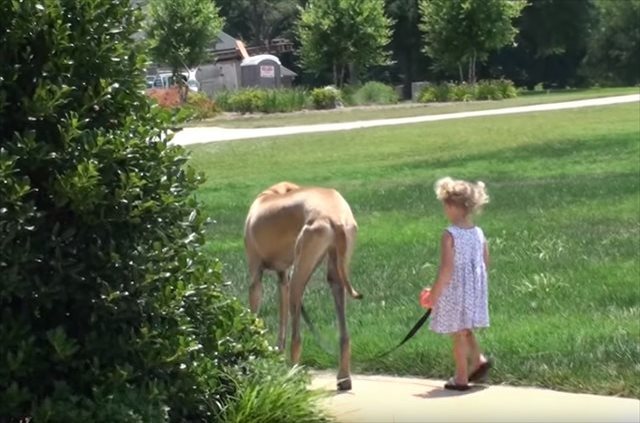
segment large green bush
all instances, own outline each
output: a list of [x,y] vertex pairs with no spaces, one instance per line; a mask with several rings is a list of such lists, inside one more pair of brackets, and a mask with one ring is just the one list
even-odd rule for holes
[[333,109],[337,107],[341,103],[342,99],[342,94],[340,90],[331,86],[321,88],[317,88],[311,91],[311,99],[314,109]]
[[187,158],[182,148],[168,147],[162,131],[170,124],[143,94],[145,57],[133,36],[139,28],[140,14],[131,12],[128,0],[26,0],[4,3],[0,19],[0,421],[31,418],[36,422],[104,422],[217,421],[223,409],[242,396],[235,380],[253,377],[255,362],[272,354],[258,322],[237,302],[223,293],[220,264],[203,256],[204,220],[192,195],[202,179],[186,163]]
[[394,87],[375,81],[371,81],[364,84],[363,86],[358,88],[350,97],[349,103],[356,105],[387,104],[394,104],[398,102],[399,97]]

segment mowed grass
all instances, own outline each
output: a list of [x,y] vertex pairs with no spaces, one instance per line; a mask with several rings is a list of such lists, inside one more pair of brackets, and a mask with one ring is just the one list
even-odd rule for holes
[[[492,203],[478,219],[489,240],[491,249],[490,290],[491,328],[479,334],[482,346],[497,362],[491,382],[550,387],[564,390],[640,397],[640,107],[636,104],[501,117],[481,118],[333,133],[215,144],[192,148],[192,164],[209,178],[198,194],[207,214],[217,222],[210,228],[208,251],[222,260],[230,290],[246,302],[249,282],[243,252],[242,230],[246,212],[255,195],[271,184],[283,180],[338,188],[350,203],[360,227],[358,242],[352,265],[352,282],[365,299],[348,301],[348,319],[352,342],[352,371],[446,378],[454,373],[449,339],[424,330],[398,351],[380,360],[373,357],[398,342],[423,312],[418,305],[418,293],[423,286],[431,284],[437,272],[439,238],[447,224],[432,189],[433,182],[444,175],[487,182]],[[336,349],[336,354],[326,354],[303,325],[303,363],[316,368],[336,368],[338,345],[333,302],[321,269],[312,277],[303,302],[322,333]],[[277,326],[277,295],[275,278],[265,278],[265,295],[262,312],[271,338],[275,341]]]
[[601,88],[562,90],[547,92],[528,92],[517,98],[498,101],[478,101],[459,103],[431,103],[427,104],[411,103],[404,103],[396,105],[353,107],[334,110],[308,110],[290,113],[239,115],[237,114],[224,114],[211,119],[190,122],[187,126],[214,126],[232,128],[261,128],[313,124],[346,122],[351,121],[397,118],[502,108],[604,97],[617,95],[636,94],[640,92],[640,87],[623,87],[621,88]]

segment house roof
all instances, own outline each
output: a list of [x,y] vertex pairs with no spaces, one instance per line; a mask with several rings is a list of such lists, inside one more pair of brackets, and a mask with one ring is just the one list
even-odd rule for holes
[[214,46],[214,53],[216,52],[228,50],[235,50],[237,47],[237,40],[226,33],[221,31],[218,37]]
[[297,74],[291,70],[283,66],[281,66],[281,77],[293,77],[297,76]]

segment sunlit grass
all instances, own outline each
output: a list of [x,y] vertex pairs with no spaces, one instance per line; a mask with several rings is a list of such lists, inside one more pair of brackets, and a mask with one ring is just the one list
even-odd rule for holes
[[[348,302],[348,317],[352,338],[354,371],[391,373],[445,378],[454,372],[449,340],[426,331],[395,353],[383,359],[372,358],[399,340],[422,313],[417,301],[418,290],[432,282],[437,269],[438,240],[446,223],[432,190],[433,181],[445,175],[486,181],[492,201],[479,221],[490,241],[493,265],[490,271],[491,328],[480,334],[481,343],[497,362],[491,381],[551,387],[575,391],[640,396],[640,107],[636,104],[577,110],[497,117],[218,144],[194,147],[192,164],[207,174],[208,180],[198,193],[208,215],[217,222],[210,230],[208,250],[225,263],[225,277],[231,282],[230,289],[246,302],[248,279],[242,248],[242,225],[253,196],[266,187],[281,180],[337,187],[351,204],[360,227],[352,271],[354,286],[365,295],[365,300]],[[317,272],[307,290],[305,305],[326,339],[337,341],[332,299],[324,281],[324,272]],[[306,364],[321,368],[336,368],[337,356],[323,352],[305,328],[303,359]],[[278,308],[274,280],[265,280],[265,301],[262,313],[274,341]]]

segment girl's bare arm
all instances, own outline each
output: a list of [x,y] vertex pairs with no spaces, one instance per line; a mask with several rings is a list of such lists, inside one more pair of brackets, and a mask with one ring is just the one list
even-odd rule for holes
[[484,253],[483,251],[485,266],[487,270],[488,271],[490,264],[490,259],[488,243],[485,240],[484,245]]

